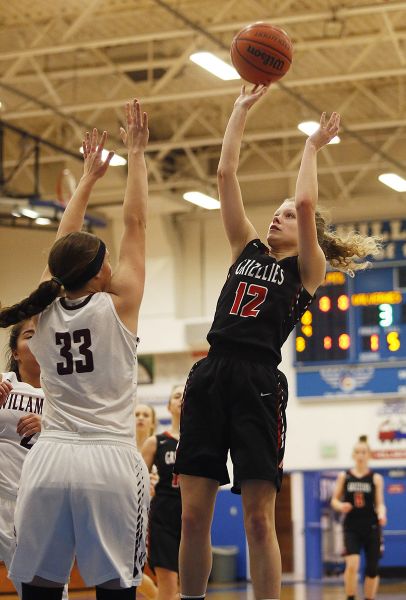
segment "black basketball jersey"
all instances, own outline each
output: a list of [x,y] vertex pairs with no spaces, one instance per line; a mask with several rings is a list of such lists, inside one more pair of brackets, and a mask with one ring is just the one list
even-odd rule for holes
[[167,432],[164,432],[156,436],[157,442],[157,448],[155,456],[154,463],[157,468],[159,480],[155,488],[156,495],[163,495],[180,496],[180,492],[179,487],[173,475],[173,466],[175,462],[176,449],[178,441]]
[[230,267],[227,279],[220,294],[212,326],[206,338],[212,347],[232,346],[249,355],[251,351],[259,351],[277,365],[281,360],[281,347],[313,298],[302,286],[299,273],[297,256],[288,257],[279,261],[269,255],[269,250],[258,238],[248,243],[234,264]]
[[378,522],[377,515],[375,511],[375,485],[373,479],[374,473],[370,470],[364,477],[358,478],[348,469],[346,476],[344,487],[344,502],[348,502],[353,505],[353,509],[344,517],[344,527],[348,529],[364,529],[370,527]]

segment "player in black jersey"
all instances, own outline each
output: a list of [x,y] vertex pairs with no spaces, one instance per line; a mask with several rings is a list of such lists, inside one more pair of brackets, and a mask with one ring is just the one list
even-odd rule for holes
[[378,572],[378,562],[380,557],[381,535],[380,527],[386,525],[386,508],[384,502],[384,483],[381,475],[370,470],[368,466],[370,451],[366,436],[360,436],[358,443],[354,446],[353,455],[355,466],[347,471],[339,474],[331,503],[334,509],[344,514],[344,541],[346,566],[344,577],[347,600],[354,600],[356,594],[361,550],[365,551],[366,563],[364,587],[365,600],[373,600],[376,596],[379,581]]
[[152,500],[149,518],[148,561],[149,565],[155,572],[157,577],[158,593],[157,600],[175,600],[178,596],[178,558],[181,530],[181,502],[179,486],[173,474],[173,468],[179,435],[179,427],[181,404],[185,385],[176,385],[172,390],[168,405],[168,409],[172,416],[170,430],[147,439],[142,449],[142,454],[149,470],[155,465],[157,469],[159,479],[155,487],[155,495]]
[[317,152],[338,133],[340,116],[334,112],[328,120],[323,112],[318,130],[306,141],[296,187],[295,198],[285,201],[276,211],[267,233],[267,245],[263,244],[245,212],[237,176],[240,148],[248,110],[265,94],[267,87],[259,86],[248,92],[243,88],[236,101],[225,133],[218,171],[218,180],[223,223],[231,249],[231,267],[218,301],[213,324],[207,338],[211,346],[208,357],[193,366],[186,385],[181,418],[181,433],[174,472],[179,473],[182,499],[182,537],[180,549],[180,585],[182,598],[204,598],[211,564],[210,528],[218,486],[229,482],[226,466],[227,453],[230,448],[234,469],[234,491],[242,493],[245,525],[250,552],[251,575],[256,599],[277,599],[280,594],[281,563],[274,522],[275,497],[281,483],[286,427],[287,381],[277,367],[281,359],[281,347],[325,277],[326,259],[336,267],[347,271],[362,267],[353,260],[376,251],[375,240],[350,235],[343,241],[325,228],[325,222],[316,210],[317,196]]

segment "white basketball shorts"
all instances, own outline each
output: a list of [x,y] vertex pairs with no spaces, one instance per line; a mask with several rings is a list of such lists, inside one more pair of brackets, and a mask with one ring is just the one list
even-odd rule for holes
[[16,502],[16,498],[7,497],[3,496],[0,491],[0,561],[4,562],[7,568],[9,567],[15,546],[14,525],[14,515]]
[[10,569],[10,577],[15,581],[30,582],[35,575],[56,583],[67,583],[75,555],[82,577],[89,587],[119,578],[121,587],[139,586],[146,555],[145,542],[149,504],[148,473],[144,461],[131,442],[110,438],[96,438],[75,434],[43,432],[25,460],[22,472],[15,513],[15,522],[17,545]]
[[[9,568],[15,547],[14,522],[14,515],[16,503],[16,498],[2,496],[0,491],[0,561],[3,561],[7,569]],[[21,584],[13,582],[20,598],[21,596]]]

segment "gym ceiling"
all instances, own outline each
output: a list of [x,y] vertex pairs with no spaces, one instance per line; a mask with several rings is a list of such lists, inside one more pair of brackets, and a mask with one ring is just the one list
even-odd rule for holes
[[[81,162],[63,151],[77,154],[84,129],[94,126],[112,133],[108,146],[125,156],[117,133],[123,118],[122,107],[128,98],[138,97],[149,114],[150,138],[148,153],[152,212],[160,214],[206,213],[182,200],[183,193],[192,189],[215,195],[217,165],[224,128],[241,82],[219,80],[190,61],[190,53],[206,49],[225,59],[233,36],[245,25],[262,19],[286,29],[294,44],[293,66],[286,77],[272,86],[268,97],[251,111],[242,148],[239,174],[246,206],[274,207],[282,198],[292,195],[305,137],[296,127],[300,121],[317,120],[322,110],[342,113],[341,143],[325,148],[319,159],[320,200],[331,210],[334,221],[405,216],[406,193],[394,192],[378,181],[378,174],[392,172],[406,176],[406,1],[330,0],[85,0],[23,0],[2,2],[0,10],[0,118],[11,125],[55,144],[57,148],[42,146],[40,157],[40,198],[55,199],[57,184],[66,168],[76,177],[80,176]],[[4,174],[11,192],[24,194],[33,185],[33,140],[7,131],[4,137]],[[113,216],[122,199],[126,174],[125,167],[112,168],[95,192],[91,204],[101,214]]]

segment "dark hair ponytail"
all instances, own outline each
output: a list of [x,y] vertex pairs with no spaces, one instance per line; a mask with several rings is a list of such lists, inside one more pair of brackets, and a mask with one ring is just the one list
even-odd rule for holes
[[41,283],[38,288],[27,297],[18,303],[0,310],[0,327],[5,328],[26,320],[40,313],[58,297],[62,285],[51,279]]

